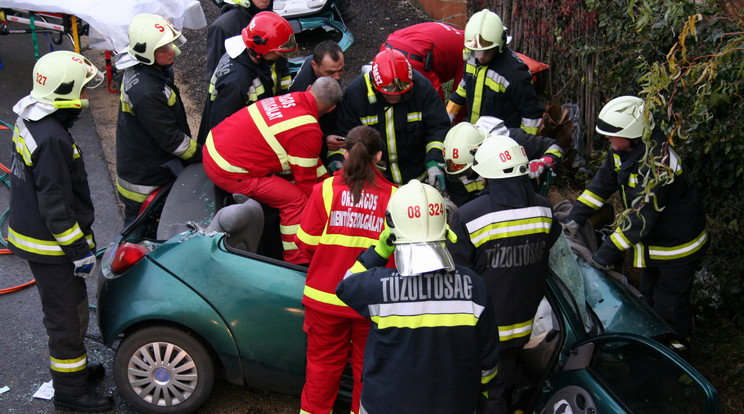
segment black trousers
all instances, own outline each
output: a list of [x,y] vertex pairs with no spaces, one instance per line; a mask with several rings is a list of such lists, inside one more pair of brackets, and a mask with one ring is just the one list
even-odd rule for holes
[[47,332],[50,358],[50,369],[56,394],[63,394],[67,396],[78,396],[88,392],[87,356],[84,341],[89,321],[89,307],[85,279],[74,276],[72,263],[52,264],[29,262],[32,273],[36,280],[36,285],[40,296],[44,318],[43,322]]
[[640,282],[640,291],[649,305],[683,338],[689,340],[693,329],[693,312],[690,300],[690,295],[694,277],[696,262],[686,265],[655,267],[644,268]]

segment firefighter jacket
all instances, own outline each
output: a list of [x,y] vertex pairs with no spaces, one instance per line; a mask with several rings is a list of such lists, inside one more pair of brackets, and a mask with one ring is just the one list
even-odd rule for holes
[[489,63],[485,65],[480,65],[475,57],[471,58],[466,62],[464,75],[456,91],[451,95],[447,104],[447,111],[453,118],[466,104],[467,108],[465,120],[474,124],[480,116],[492,116],[502,119],[507,127],[519,127],[531,134],[536,134],[542,122],[544,107],[538,98],[532,82],[532,75],[527,67],[508,46],[504,46],[503,52],[495,54]]
[[206,81],[209,82],[217,65],[225,52],[224,41],[228,38],[235,36],[240,35],[243,29],[248,26],[252,18],[258,13],[262,11],[273,11],[273,0],[271,0],[269,4],[265,9],[261,9],[255,6],[252,1],[249,1],[250,6],[246,8],[238,6],[233,7],[222,14],[209,25],[207,31],[206,54]]
[[444,23],[436,22],[425,22],[406,27],[391,33],[381,47],[380,51],[387,47],[397,50],[405,56],[413,68],[421,72],[432,84],[443,99],[445,95],[441,85],[452,80],[453,89],[459,84],[463,73],[464,63],[462,55],[464,40],[464,32]]
[[18,117],[13,133],[14,152],[12,152],[9,218],[8,227],[8,247],[14,254],[28,261],[55,264],[67,263],[84,258],[95,246],[92,229],[94,218],[94,209],[88,185],[85,167],[81,152],[68,131],[74,119],[66,110],[59,110],[34,122]]
[[337,134],[343,136],[352,128],[359,125],[365,125],[375,128],[380,134],[384,143],[382,162],[385,169],[383,173],[387,179],[396,184],[404,184],[413,179],[421,180],[427,176],[426,162],[431,161],[443,163],[442,144],[450,125],[444,106],[430,82],[414,69],[412,89],[406,99],[394,105],[389,105],[376,95],[372,82],[368,74],[359,75],[347,88],[338,106],[337,125]]
[[226,118],[241,109],[263,98],[280,95],[287,92],[291,81],[288,60],[283,56],[272,62],[266,61],[255,63],[247,52],[243,52],[235,58],[231,58],[228,54],[224,54],[216,68],[210,82],[208,93],[202,115],[202,119],[197,141],[202,144],[209,130]]
[[[632,209],[627,218],[629,222],[621,225],[602,243],[597,254],[608,263],[617,261],[625,250],[632,250],[632,266],[637,267],[689,264],[699,259],[707,247],[708,235],[703,206],[696,186],[685,169],[681,159],[670,145],[659,128],[655,128],[651,136],[652,148],[647,149],[646,144],[639,140],[639,145],[628,152],[619,152],[611,150],[589,185],[578,199],[567,218],[581,224],[603,205],[611,195],[619,190],[624,209]],[[649,168],[643,160],[653,158],[659,162],[658,168],[660,183],[652,188],[645,188],[644,183],[649,174]]]
[[198,161],[200,154],[196,141],[192,140],[183,104],[178,89],[174,83],[172,70],[140,64],[125,70],[122,83],[116,134],[117,182],[119,193],[125,198],[141,203],[157,188],[174,180],[182,165],[181,161]]
[[291,174],[297,186],[309,196],[315,183],[328,174],[318,158],[321,147],[322,134],[318,122],[318,110],[316,101],[311,92],[297,92],[264,99],[230,116],[209,132],[204,148],[204,164],[208,163],[224,177],[239,180],[245,175],[252,177],[264,177],[271,174]]
[[385,213],[388,202],[396,187],[384,178],[375,167],[375,172],[375,181],[362,190],[359,200],[355,203],[350,189],[343,177],[343,172],[338,173],[315,186],[304,211],[298,232],[296,244],[310,262],[304,290],[303,304],[329,314],[346,317],[361,317],[337,298],[335,294],[336,287],[346,271],[351,267],[359,254],[377,242],[385,224]]
[[[495,202],[490,194],[484,194],[459,208],[452,216],[450,227],[459,236],[456,243],[446,242],[456,264],[470,267],[483,278],[493,301],[502,349],[521,347],[528,342],[537,308],[544,294],[550,248],[560,234],[561,226],[553,217],[550,201],[533,193],[533,201],[518,208]],[[489,193],[498,191],[497,187],[489,185]],[[526,191],[533,191],[530,186]]]
[[[508,128],[509,136],[525,149],[527,157],[531,160],[543,157],[549,157],[552,161],[554,168],[559,166],[564,152],[554,139],[549,137],[534,135],[526,132],[520,128]],[[476,198],[480,192],[485,186],[485,180],[469,169],[468,172],[456,175],[448,175],[447,191],[452,201],[459,206]]]
[[[369,414],[388,413],[474,413],[479,395],[496,374],[499,355],[498,334],[491,301],[481,277],[467,267],[457,266],[455,270],[449,272],[443,271],[403,277],[394,269],[377,267],[345,277],[338,285],[336,293],[341,300],[364,317],[371,319],[372,325],[365,347],[361,404]],[[385,262],[372,247],[362,255],[376,255],[377,266]]]

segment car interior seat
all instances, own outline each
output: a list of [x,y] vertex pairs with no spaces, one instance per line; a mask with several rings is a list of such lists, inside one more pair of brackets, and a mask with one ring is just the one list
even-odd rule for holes
[[206,229],[207,232],[212,231],[223,232],[227,234],[226,242],[229,247],[239,250],[254,253],[258,250],[264,225],[264,216],[262,206],[254,199],[248,198],[240,204],[235,204],[227,206],[219,210],[210,224]]

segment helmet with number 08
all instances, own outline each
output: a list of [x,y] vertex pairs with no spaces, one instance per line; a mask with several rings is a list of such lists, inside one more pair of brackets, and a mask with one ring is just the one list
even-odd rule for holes
[[473,170],[482,177],[488,179],[499,179],[523,176],[528,174],[529,170],[529,161],[524,148],[511,138],[507,136],[501,136],[498,135],[490,137],[483,142],[476,152],[474,157]]
[[433,187],[416,180],[412,180],[405,185],[400,187],[391,197],[387,207],[386,220],[391,233],[394,237],[396,268],[403,277],[443,269],[449,270],[454,269],[452,258],[445,246],[444,241],[448,230],[445,205],[441,194]]
[[34,81],[31,96],[40,102],[52,105],[56,108],[71,108],[75,109],[88,107],[88,99],[82,99],[81,95],[84,87],[94,88],[101,84],[103,75],[89,60],[80,54],[69,51],[55,51],[42,56],[36,63],[33,71]]

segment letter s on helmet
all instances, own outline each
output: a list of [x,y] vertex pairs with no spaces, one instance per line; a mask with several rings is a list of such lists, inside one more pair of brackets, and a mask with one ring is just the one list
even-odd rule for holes
[[458,174],[463,172],[472,166],[474,159],[474,150],[487,138],[489,134],[487,130],[481,127],[465,122],[461,122],[450,129],[446,135],[443,145],[443,155],[445,163],[445,172],[449,174]]
[[57,108],[83,108],[88,106],[87,99],[81,99],[81,94],[84,87],[94,88],[101,84],[103,75],[88,59],[81,55],[70,51],[55,51],[42,56],[36,63],[33,70],[33,87],[30,95],[38,101],[52,105]]
[[499,54],[502,50],[506,42],[506,36],[502,20],[497,14],[487,9],[483,9],[472,16],[468,21],[466,25],[464,36],[465,41],[464,45],[468,49],[476,51],[487,50],[498,46]]
[[127,52],[136,60],[147,65],[151,65],[155,63],[155,50],[163,46],[173,43],[178,51],[177,47],[183,45],[186,41],[185,37],[166,19],[160,16],[152,14],[142,13],[133,17],[128,30],[129,38],[129,45]]
[[647,122],[644,118],[644,103],[641,98],[633,96],[622,96],[613,99],[604,106],[600,111],[595,129],[597,133],[607,136],[620,137],[630,139],[637,139],[642,137],[645,131],[650,130],[654,128],[654,119],[650,114]]
[[248,26],[243,29],[241,33],[242,39],[245,45],[251,55],[257,58],[261,58],[271,51],[285,53],[292,52],[298,49],[292,28],[288,21],[274,12],[267,11],[258,13],[252,18]]
[[473,170],[481,176],[487,179],[499,179],[523,176],[529,173],[528,165],[529,161],[524,149],[518,143],[508,136],[502,136],[496,135],[490,137],[483,142],[476,152],[474,159]]
[[452,259],[444,244],[447,228],[446,210],[443,199],[439,192],[431,186],[412,179],[408,184],[402,186],[392,195],[388,204],[386,214],[387,224],[390,229],[391,234],[395,236],[395,261],[398,272],[403,276],[407,276],[429,272],[441,269],[453,270],[454,266]]
[[390,95],[400,95],[404,94],[412,89],[412,83],[413,74],[410,64],[403,54],[398,51],[387,48],[375,56],[372,64],[371,75],[374,86],[377,91],[383,94]]

